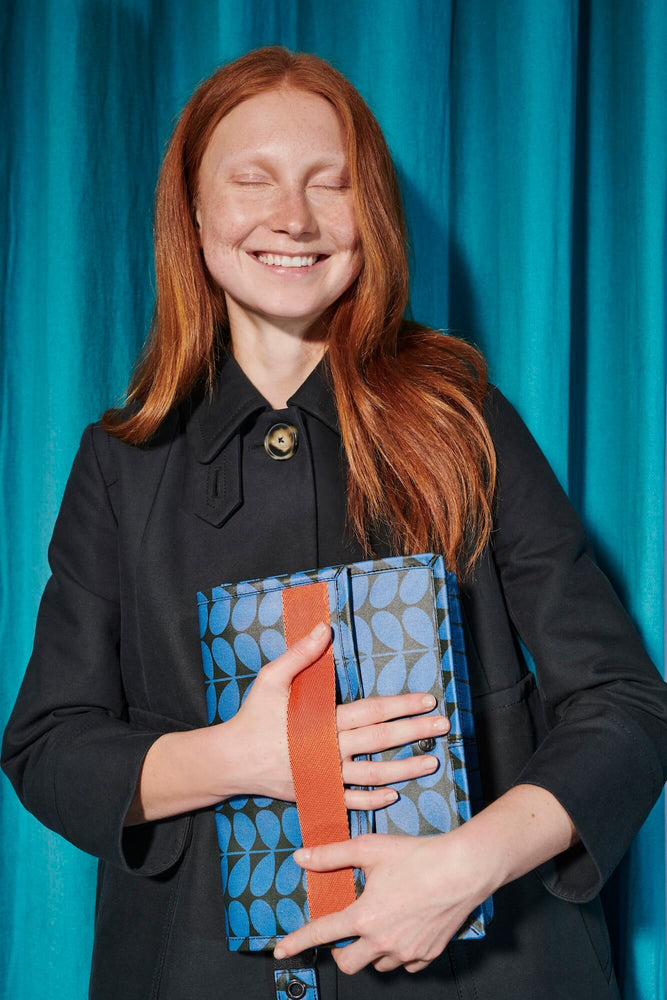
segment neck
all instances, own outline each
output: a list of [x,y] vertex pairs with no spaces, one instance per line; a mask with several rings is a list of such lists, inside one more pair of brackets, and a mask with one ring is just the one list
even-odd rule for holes
[[305,380],[324,355],[327,347],[321,326],[317,323],[308,328],[295,330],[294,325],[288,324],[284,327],[266,321],[254,323],[249,322],[235,323],[230,310],[230,329],[232,354],[248,378],[274,409],[286,408],[286,402]]

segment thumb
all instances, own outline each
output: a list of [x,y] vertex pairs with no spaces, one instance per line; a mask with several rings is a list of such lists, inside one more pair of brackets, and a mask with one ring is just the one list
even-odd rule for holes
[[329,624],[321,621],[309,634],[303,637],[291,646],[279,657],[274,662],[276,667],[280,665],[279,680],[289,687],[296,675],[320,657],[331,641],[331,630]]

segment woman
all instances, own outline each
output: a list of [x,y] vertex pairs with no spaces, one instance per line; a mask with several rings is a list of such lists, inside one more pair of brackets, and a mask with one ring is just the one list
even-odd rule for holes
[[[378,996],[474,997],[618,997],[598,893],[648,812],[666,779],[665,688],[588,547],[579,521],[525,426],[498,390],[486,384],[484,361],[473,347],[401,318],[408,298],[405,236],[394,170],[377,122],[353,87],[322,59],[271,47],[249,53],[207,79],[188,102],[172,136],[158,182],[155,223],[157,299],[151,338],[131,383],[127,405],[85,429],[50,546],[52,572],[40,608],[33,655],[4,738],[2,764],[23,802],[42,822],[100,859],[90,996],[160,998],[287,995],[275,968],[313,970],[314,946],[352,936],[353,944],[319,952],[309,998]],[[265,666],[233,720],[206,725],[194,594],[218,583],[430,549],[459,574],[486,809],[452,833],[432,838],[368,835],[299,857],[312,871],[355,865],[365,869],[367,886],[355,904],[286,936],[272,956],[227,951],[212,809],[234,793],[294,800],[285,729],[289,684],[329,643],[325,629]],[[432,770],[432,756],[372,766],[353,757],[433,735],[433,719],[417,695],[368,699],[337,709],[344,782],[347,808],[377,809],[393,798],[382,786]],[[463,919],[492,892],[496,916],[482,941],[450,941]],[[521,634],[537,665],[539,693],[518,649]],[[270,451],[277,423],[288,427],[279,457]]]

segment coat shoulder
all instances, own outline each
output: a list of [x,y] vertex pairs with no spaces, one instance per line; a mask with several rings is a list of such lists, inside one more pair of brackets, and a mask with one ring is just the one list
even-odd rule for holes
[[[89,424],[84,431],[83,440],[88,434],[107,487],[112,485],[126,474],[137,477],[149,472],[153,467],[161,465],[171,444],[181,428],[181,414],[179,408],[174,408],[166,416],[148,440],[141,444],[135,444],[124,441],[104,428],[101,419]],[[130,417],[131,413],[130,407],[125,407],[123,413]]]

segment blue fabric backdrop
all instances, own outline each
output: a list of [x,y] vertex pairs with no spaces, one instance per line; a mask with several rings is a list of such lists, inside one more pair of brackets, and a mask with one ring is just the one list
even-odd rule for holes
[[[216,0],[14,0],[1,6],[3,70],[0,87],[9,127],[1,155],[4,202],[1,467],[2,545],[0,549],[1,628],[0,725],[4,727],[30,652],[38,600],[47,576],[46,548],[82,427],[120,395],[147,330],[152,300],[151,227],[152,194],[162,150],[179,110],[198,82],[220,64],[260,45],[279,43],[328,57],[362,92],[384,128],[400,173],[412,240],[412,315],[437,327],[451,327],[483,347],[494,379],[523,414],[587,525],[598,554],[661,668],[663,627],[665,287],[663,270],[667,180],[667,7],[659,0],[420,0],[260,0],[244,3]],[[0,981],[6,998],[72,1000],[87,996],[96,862],[41,826],[21,808],[5,778],[0,786]],[[664,997],[664,810],[659,803],[604,893],[625,1000]]]

